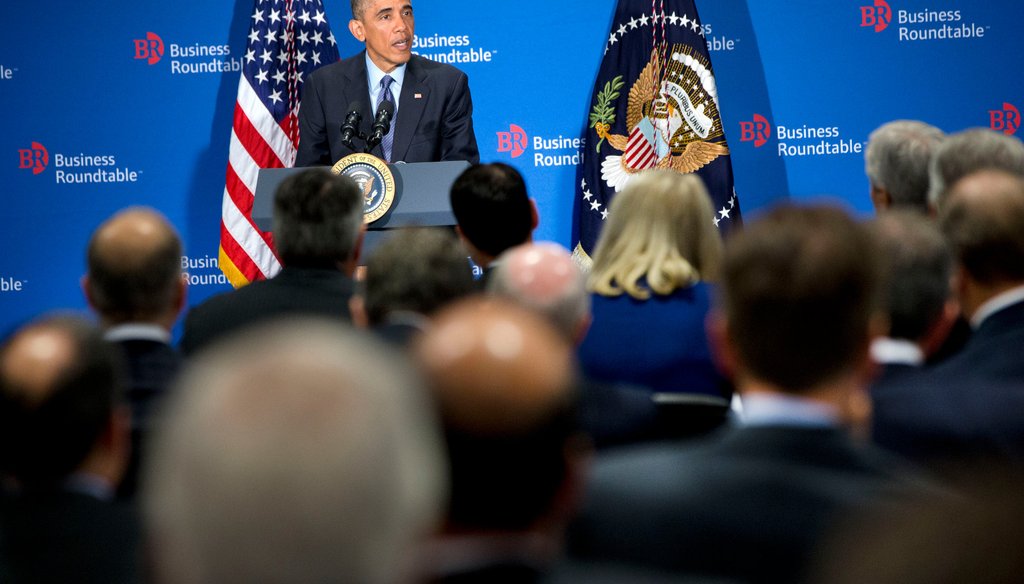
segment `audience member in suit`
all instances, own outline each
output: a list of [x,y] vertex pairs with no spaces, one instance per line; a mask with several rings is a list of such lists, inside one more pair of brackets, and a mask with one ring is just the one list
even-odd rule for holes
[[866,173],[870,184],[870,197],[877,213],[893,209],[907,209],[928,213],[929,165],[933,153],[946,136],[941,130],[923,122],[912,120],[896,120],[882,125],[870,134],[865,154]]
[[457,223],[456,232],[465,245],[473,262],[484,271],[480,282],[485,285],[496,258],[506,250],[518,245],[532,241],[532,233],[539,221],[535,202],[528,196],[525,183],[521,174],[511,166],[501,163],[472,165],[456,179],[450,190],[450,204]]
[[427,392],[404,358],[364,333],[331,321],[298,318],[258,327],[216,347],[187,364],[155,440],[142,491],[155,579],[163,584],[244,582],[393,584],[409,581],[415,546],[436,527],[442,513],[445,485],[443,449],[438,425]]
[[451,495],[445,530],[425,551],[425,577],[430,582],[459,583],[537,583],[560,556],[562,531],[573,506],[587,450],[576,424],[575,370],[571,344],[537,314],[502,299],[474,298],[462,301],[441,312],[415,347],[415,354],[430,383],[441,412],[450,463]]
[[276,251],[284,269],[271,279],[255,282],[240,289],[214,296],[188,312],[180,347],[187,356],[220,338],[259,321],[287,315],[315,315],[346,321],[350,320],[348,303],[354,289],[352,277],[357,264],[365,230],[363,223],[363,199],[361,191],[351,179],[334,174],[324,168],[313,168],[291,176],[282,182],[275,194],[273,213],[273,229]]
[[887,496],[911,491],[902,477],[902,467],[883,452],[857,446],[843,427],[868,415],[865,385],[871,366],[868,346],[879,321],[881,273],[874,241],[866,228],[838,209],[784,207],[773,210],[729,240],[722,267],[721,305],[708,324],[712,339],[726,369],[732,372],[744,402],[744,422],[702,443],[666,444],[609,454],[595,466],[583,513],[570,534],[570,551],[581,557],[631,562],[700,577],[722,578],[742,582],[799,582],[818,540],[842,519]]
[[132,497],[136,490],[138,471],[144,445],[156,408],[181,365],[181,356],[171,344],[171,331],[185,303],[186,284],[181,271],[182,246],[178,235],[164,217],[154,210],[145,208],[131,208],[118,213],[100,225],[91,238],[87,252],[88,271],[81,284],[89,304],[99,317],[107,340],[119,346],[124,354],[128,372],[126,396],[132,415],[132,448],[130,464],[118,489],[121,496]]
[[636,177],[612,202],[606,222],[596,246],[589,284],[592,294],[593,323],[578,352],[584,373],[594,379],[643,386],[655,392],[678,392],[730,398],[733,390],[714,365],[705,330],[705,320],[710,308],[721,257],[721,238],[709,218],[715,214],[708,194],[699,177],[665,170],[648,172]]
[[896,210],[880,216],[873,223],[872,227],[881,247],[886,274],[885,306],[890,327],[888,336],[874,340],[871,347],[872,358],[880,367],[879,377],[872,384],[872,398],[877,399],[894,386],[900,386],[902,378],[919,374],[927,356],[939,348],[959,314],[959,306],[951,299],[952,255],[948,244],[938,227],[930,220],[916,211]]
[[115,489],[128,463],[130,415],[121,404],[123,385],[122,359],[115,346],[103,341],[101,332],[88,323],[66,317],[53,317],[33,322],[15,333],[0,350],[0,466],[5,490],[0,501],[0,569],[14,584],[127,583],[139,581],[139,526],[131,504],[114,500]]
[[1024,464],[1024,426],[1019,419],[1024,407],[1024,178],[998,170],[985,170],[968,176],[955,183],[940,208],[940,227],[951,243],[956,261],[954,288],[963,311],[975,330],[963,351],[931,369],[926,378],[886,394],[886,401],[878,403],[876,426],[880,443],[909,457],[929,463],[938,463],[945,459],[975,459],[987,455]]
[[[583,340],[590,324],[590,296],[586,289],[585,277],[570,253],[557,244],[545,242],[520,245],[507,251],[500,257],[487,288],[489,294],[511,300],[545,317],[575,347]],[[657,438],[657,410],[649,392],[645,389],[581,379],[579,398],[580,424],[598,450]]]
[[454,300],[477,291],[466,251],[458,240],[449,230],[434,228],[405,228],[397,231],[375,248],[366,261],[366,273],[350,303],[353,320],[359,326],[372,329],[385,339],[405,347],[412,338],[425,330],[435,312]]

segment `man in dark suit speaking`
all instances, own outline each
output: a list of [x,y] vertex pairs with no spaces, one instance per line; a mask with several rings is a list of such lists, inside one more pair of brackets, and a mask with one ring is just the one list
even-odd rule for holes
[[[388,133],[372,152],[388,161],[422,162],[450,160],[480,161],[472,121],[472,103],[467,76],[456,68],[413,55],[414,23],[413,9],[409,0],[351,0],[353,18],[348,25],[352,35],[367,46],[365,51],[347,59],[318,69],[305,82],[299,115],[300,141],[295,166],[304,166],[333,163],[356,150],[343,143],[342,128],[350,111],[359,111],[362,131],[369,131],[382,102],[389,101],[394,105],[394,116]],[[360,148],[360,140],[350,144]]]

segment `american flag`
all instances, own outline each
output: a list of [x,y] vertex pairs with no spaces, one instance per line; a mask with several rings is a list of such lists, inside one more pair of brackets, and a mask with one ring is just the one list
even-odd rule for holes
[[250,20],[251,24],[236,101],[223,200],[219,260],[220,269],[235,287],[275,275],[280,269],[271,234],[262,232],[253,221],[251,215],[259,168],[287,168],[294,164],[299,137],[297,118],[303,81],[315,68],[338,61],[338,49],[320,0],[256,0]]

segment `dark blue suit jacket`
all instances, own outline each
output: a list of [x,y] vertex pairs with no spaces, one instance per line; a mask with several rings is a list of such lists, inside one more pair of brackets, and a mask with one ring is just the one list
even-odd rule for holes
[[[479,156],[472,120],[472,103],[467,76],[456,68],[413,55],[408,63],[399,101],[391,161],[420,162],[463,160],[477,164]],[[330,165],[354,151],[341,143],[341,128],[351,103],[362,103],[362,130],[368,134],[373,119],[370,101],[364,51],[350,58],[318,69],[305,81],[299,115],[300,141],[295,166]],[[363,141],[355,140],[356,146],[361,148]],[[380,155],[379,148],[373,154]]]
[[1024,408],[1024,301],[992,314],[973,334],[961,352],[935,367],[874,395],[874,439],[880,445],[924,464],[938,465],[946,461],[985,458],[1024,464],[1024,424],[1020,421]]

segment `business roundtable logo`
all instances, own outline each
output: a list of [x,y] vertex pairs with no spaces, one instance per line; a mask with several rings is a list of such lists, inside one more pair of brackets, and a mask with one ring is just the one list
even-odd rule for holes
[[838,156],[863,153],[864,143],[843,137],[842,129],[837,126],[817,126],[802,124],[796,126],[779,124],[773,129],[772,125],[766,117],[755,112],[750,120],[740,122],[740,143],[752,143],[755,148],[761,148],[773,138],[777,140],[777,156],[785,157]]
[[197,43],[187,44],[171,43],[166,45],[163,39],[155,32],[148,32],[141,38],[133,39],[134,60],[145,61],[150,67],[159,64],[166,55],[168,58],[171,75],[187,75],[232,72],[241,72],[242,60],[230,57],[230,46],[226,44],[207,44]]
[[119,163],[116,156],[112,154],[69,154],[58,152],[52,153],[42,144],[33,140],[28,148],[17,149],[18,168],[36,175],[43,174],[52,164],[56,185],[89,184],[133,183],[138,182],[143,171],[130,168]]
[[428,35],[414,35],[412,53],[434,61],[451,64],[482,63],[491,63],[499,51],[473,46],[472,38],[468,35],[442,35],[437,33]]
[[520,157],[532,148],[533,152],[533,165],[540,168],[570,166],[577,166],[583,161],[583,140],[578,137],[571,138],[561,135],[550,137],[539,136],[535,135],[531,141],[525,130],[519,125],[511,123],[508,132],[501,131],[497,132],[497,153],[508,153],[513,160]]
[[978,39],[984,37],[991,27],[986,25],[982,25],[968,18],[963,9],[936,10],[928,9],[915,11],[899,9],[894,10],[888,0],[875,0],[870,4],[860,6],[860,27],[872,29],[876,33],[882,33],[894,25],[899,42]]
[[1012,136],[1016,134],[1020,127],[1021,123],[1021,115],[1019,109],[1011,103],[1003,103],[1001,109],[993,110],[989,110],[990,127],[992,130],[1000,132],[1008,136]]

